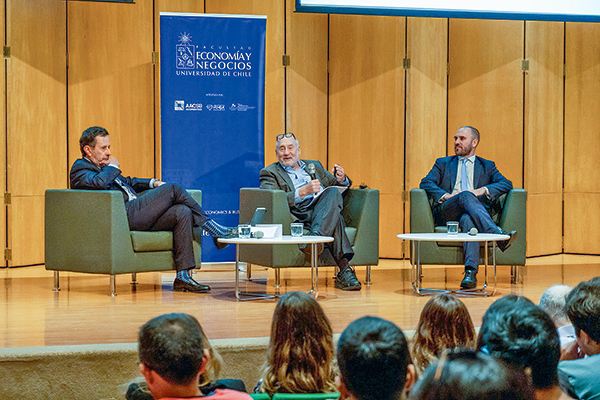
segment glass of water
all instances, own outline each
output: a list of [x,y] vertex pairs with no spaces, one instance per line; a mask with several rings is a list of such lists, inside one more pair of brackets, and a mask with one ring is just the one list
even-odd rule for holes
[[243,239],[249,239],[251,236],[251,228],[249,224],[240,224],[239,226],[238,224],[238,229],[239,237]]
[[452,235],[457,235],[458,233],[458,227],[459,223],[458,222],[450,221],[451,222],[447,222],[447,234]]
[[291,233],[292,237],[302,237],[303,235],[303,223],[291,223]]

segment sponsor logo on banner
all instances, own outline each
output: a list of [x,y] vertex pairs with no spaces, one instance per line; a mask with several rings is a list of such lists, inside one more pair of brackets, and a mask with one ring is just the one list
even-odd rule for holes
[[253,106],[246,105],[239,103],[237,104],[233,103],[229,108],[230,111],[238,111],[243,112],[254,109],[256,108]]
[[223,104],[207,104],[205,108],[209,111],[225,111],[225,105]]
[[176,100],[174,106],[174,110],[178,111],[183,110],[184,110],[184,101],[182,100]]
[[252,57],[253,55],[251,46],[237,45],[230,46],[209,45],[197,46],[192,44],[192,36],[188,33],[184,32],[179,35],[179,42],[176,46],[176,75],[184,76],[227,77],[252,77],[252,72],[253,64]]
[[183,100],[176,100],[175,102],[174,109],[177,111],[202,111],[203,106],[202,103],[187,103]]

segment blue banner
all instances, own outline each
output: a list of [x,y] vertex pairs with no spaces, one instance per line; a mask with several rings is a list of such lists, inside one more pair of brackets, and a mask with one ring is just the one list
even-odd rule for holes
[[[218,223],[228,226],[237,226],[239,213],[239,188],[259,186],[259,173],[264,164],[264,104],[266,17],[258,16],[160,13],[161,152],[162,180],[178,182],[185,188],[203,190],[203,209]],[[235,259],[234,245],[218,252],[210,239],[203,233],[202,258],[204,262],[231,261]]]

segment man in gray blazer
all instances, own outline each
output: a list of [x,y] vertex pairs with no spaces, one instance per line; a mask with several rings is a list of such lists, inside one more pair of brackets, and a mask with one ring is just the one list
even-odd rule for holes
[[[348,265],[354,254],[351,244],[345,232],[345,224],[341,213],[343,206],[343,201],[339,187],[351,187],[351,180],[346,176],[342,167],[335,164],[333,174],[324,169],[320,161],[300,160],[300,149],[298,141],[293,133],[277,135],[276,152],[279,161],[268,166],[260,171],[260,187],[264,189],[278,189],[286,192],[290,212],[295,216],[298,222],[302,222],[312,235],[330,236],[334,238],[333,242],[326,244],[337,264],[339,269],[335,282],[335,287],[342,290],[361,290],[361,285],[356,277],[354,269]],[[308,254],[311,250],[305,245],[300,245],[300,249]],[[320,253],[324,247],[319,247]]]

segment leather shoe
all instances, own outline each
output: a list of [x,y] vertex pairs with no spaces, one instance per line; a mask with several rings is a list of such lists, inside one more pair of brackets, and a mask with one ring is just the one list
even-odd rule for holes
[[177,278],[174,280],[173,287],[173,291],[185,292],[202,293],[206,293],[210,291],[210,287],[207,285],[201,284],[197,282],[191,277],[187,280]]
[[[227,234],[221,238],[229,239],[232,238],[237,238],[238,236],[238,232],[237,227],[231,227],[227,228]],[[225,248],[228,247],[229,243],[222,243],[218,241],[218,237],[213,237],[213,241],[218,251]]]
[[223,249],[227,247],[228,247],[229,243],[225,243],[219,242],[217,237],[213,237],[213,241],[218,251],[219,250]]
[[335,288],[340,289],[346,291],[356,291],[361,290],[361,284],[357,278],[355,272],[352,268],[348,266],[340,271],[337,275],[335,279]]
[[[311,256],[311,251],[312,245],[306,244],[299,244],[298,246],[300,250],[301,251],[305,254],[309,256]],[[324,250],[324,244],[322,243],[317,243],[316,249],[317,251],[317,255],[320,255]]]
[[507,233],[502,230],[500,230],[499,234],[505,235],[509,235],[511,237],[507,240],[499,241],[496,242],[497,246],[500,250],[504,252],[505,251],[509,248],[514,241],[517,235],[517,231],[515,230],[512,231]]
[[473,289],[477,287],[476,271],[471,269],[466,269],[464,275],[465,275],[460,285],[461,289]]

